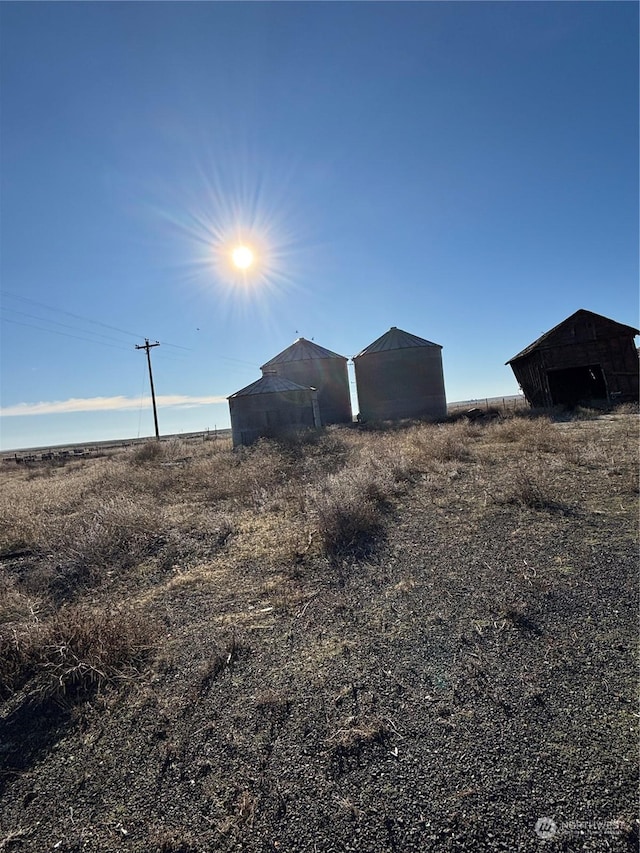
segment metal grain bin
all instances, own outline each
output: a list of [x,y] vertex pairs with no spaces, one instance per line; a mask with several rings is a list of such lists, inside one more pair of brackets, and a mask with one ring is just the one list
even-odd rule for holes
[[351,402],[346,358],[303,338],[299,338],[289,347],[262,366],[263,372],[274,371],[279,375],[303,386],[310,386],[317,389],[321,421],[322,425],[334,423],[351,423],[352,419]]
[[407,418],[444,418],[447,412],[441,351],[441,346],[396,328],[392,328],[354,357],[354,361],[360,416],[363,421],[393,420]]
[[320,427],[320,420],[316,390],[310,387],[304,387],[274,373],[266,373],[262,378],[231,395],[228,399],[229,403],[232,431],[233,446],[249,445],[261,437],[275,437],[302,429]]

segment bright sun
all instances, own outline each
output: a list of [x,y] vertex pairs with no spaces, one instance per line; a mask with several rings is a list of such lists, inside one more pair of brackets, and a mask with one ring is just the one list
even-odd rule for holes
[[245,270],[249,268],[254,263],[254,253],[249,247],[242,245],[235,247],[232,253],[232,259],[234,264],[238,269]]

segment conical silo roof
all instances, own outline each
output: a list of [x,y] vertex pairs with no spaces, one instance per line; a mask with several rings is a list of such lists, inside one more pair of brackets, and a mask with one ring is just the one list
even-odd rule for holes
[[388,331],[360,352],[356,357],[372,353],[418,347],[438,347],[442,350],[442,346],[404,331],[394,326]]
[[291,345],[280,353],[275,356],[260,368],[264,370],[276,365],[285,363],[315,359],[340,359],[346,362],[346,357],[340,355],[301,337]]
[[274,373],[267,373],[263,377],[231,395],[228,399],[245,396],[292,391],[309,391],[309,388],[298,384],[278,375]]

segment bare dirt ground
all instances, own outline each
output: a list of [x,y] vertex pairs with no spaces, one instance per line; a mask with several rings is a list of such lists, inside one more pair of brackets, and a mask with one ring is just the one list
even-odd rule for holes
[[189,853],[215,851],[623,851],[636,850],[638,562],[638,417],[619,414],[568,421],[516,418],[485,424],[407,425],[395,430],[339,430],[282,445],[265,442],[240,454],[223,447],[135,449],[113,457],[4,472],[0,511],[0,850]]

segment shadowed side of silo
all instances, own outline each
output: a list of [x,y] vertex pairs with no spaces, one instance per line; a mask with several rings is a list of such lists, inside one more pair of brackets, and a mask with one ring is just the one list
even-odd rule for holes
[[359,353],[354,359],[357,390],[361,421],[395,420],[406,418],[429,418],[436,419],[445,417],[447,412],[441,346],[394,327]]
[[300,385],[317,389],[319,407],[322,424],[343,423],[351,423],[352,417],[351,402],[346,358],[303,338],[299,338],[289,347],[262,366],[263,373],[273,372]]
[[274,373],[266,373],[262,378],[231,395],[228,399],[230,412],[233,446],[249,445],[262,437],[276,437],[301,430],[319,427],[320,421],[317,394],[314,388],[302,386]]

